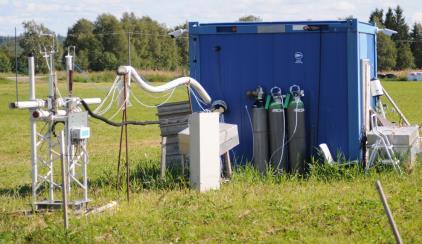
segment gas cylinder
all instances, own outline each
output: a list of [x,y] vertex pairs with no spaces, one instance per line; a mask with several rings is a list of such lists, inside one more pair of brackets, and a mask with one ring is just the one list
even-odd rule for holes
[[253,138],[253,163],[256,168],[262,173],[266,172],[267,168],[269,150],[268,149],[268,129],[267,112],[264,106],[264,92],[262,87],[258,86],[255,91],[247,92],[247,95],[255,98],[255,102],[252,108],[252,116]]
[[288,148],[289,165],[291,173],[304,173],[306,154],[307,150],[306,145],[305,109],[301,97],[304,96],[303,90],[300,90],[300,86],[294,85],[290,89],[290,93],[293,98],[288,106],[287,111],[287,120]]
[[288,170],[287,158],[288,152],[286,148],[285,142],[287,138],[285,127],[286,120],[285,113],[283,105],[283,98],[281,90],[279,87],[273,87],[270,92],[271,93],[272,101],[269,106],[268,112],[269,116],[269,126],[270,156],[270,161],[272,168],[278,171],[282,170],[283,171],[287,172]]

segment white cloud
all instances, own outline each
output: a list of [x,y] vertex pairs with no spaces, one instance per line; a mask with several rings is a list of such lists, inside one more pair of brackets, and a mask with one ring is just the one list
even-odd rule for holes
[[398,3],[403,7],[407,22],[412,25],[414,21],[422,22],[422,8],[419,0],[356,0],[352,1],[340,0],[335,1],[331,0],[195,0],[179,0],[175,1],[161,0],[89,0],[79,1],[57,0],[36,0],[30,1],[18,0],[12,1],[0,0],[0,33],[13,33],[14,26],[20,26],[22,21],[33,19],[44,24],[49,28],[61,34],[66,34],[68,28],[81,18],[86,18],[94,21],[97,16],[102,13],[110,13],[120,18],[123,12],[132,11],[138,16],[147,15],[156,20],[169,26],[173,26],[188,21],[215,22],[225,22],[234,21],[243,15],[252,14],[262,17],[266,21],[285,20],[305,20],[309,19],[320,20],[335,19],[352,15],[366,22],[371,11],[377,8],[395,7]]
[[412,17],[412,22],[415,22],[422,23],[422,12],[417,12],[413,14]]

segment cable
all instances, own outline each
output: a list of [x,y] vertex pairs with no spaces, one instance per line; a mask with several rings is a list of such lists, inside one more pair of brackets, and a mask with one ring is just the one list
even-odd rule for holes
[[108,112],[111,108],[115,99],[115,95],[117,90],[115,86],[113,89],[113,92],[112,97],[109,103],[105,108],[100,111],[97,111],[99,107],[98,107],[93,111],[96,113],[100,115],[102,115]]
[[146,125],[159,124],[159,121],[133,121],[119,122],[121,123],[111,121],[106,118],[96,114],[91,111],[91,110],[84,100],[81,100],[81,103],[90,116],[94,118],[102,121],[112,126],[119,127],[120,127],[124,125]]
[[189,85],[190,94],[192,94],[201,110],[205,112],[205,111],[209,111],[206,109],[205,110],[201,104],[201,101],[197,96],[190,86]]
[[[278,163],[276,169],[279,169],[280,166],[284,155],[285,148],[284,146],[286,134],[285,121],[285,113],[284,108],[282,108],[283,110],[283,122],[282,122],[284,126],[283,136],[282,143],[283,146],[281,152],[280,158]],[[283,103],[283,98],[281,95],[281,106],[283,106],[284,102]],[[281,94],[281,89],[280,92]],[[297,115],[297,112],[296,113]]]
[[[128,105],[129,105],[131,104],[127,104],[129,97],[128,95],[126,98],[122,103],[122,104],[118,109],[110,118],[110,120],[114,118],[121,110],[122,112],[122,110],[126,105],[126,109]],[[122,92],[121,90],[120,94]]]
[[320,37],[319,44],[319,69],[318,73],[317,92],[317,122],[316,135],[312,142],[315,146],[316,145],[318,144],[319,136],[320,116],[321,90],[321,83],[322,63],[322,54],[323,54],[322,50],[323,46],[322,41],[323,40],[322,35],[322,30],[320,27],[319,36]]
[[281,146],[274,151],[271,155],[269,161],[271,162],[272,157],[276,154],[275,153],[281,149],[283,149],[284,152],[284,147],[292,140],[296,132],[297,128],[298,116],[297,118],[298,111],[297,113],[298,107],[298,103],[296,103],[295,112],[295,126],[292,134],[290,138]]
[[[254,137],[253,126],[252,121],[247,105],[245,105],[245,110],[246,110],[250,125],[252,137],[252,142],[254,142]],[[252,154],[251,161],[253,161],[254,157],[254,150],[252,150]]]
[[[111,94],[112,94],[113,97],[111,98],[113,99],[115,91],[115,87],[117,82],[120,78],[120,76],[117,76],[109,90],[107,94],[100,104],[97,107],[94,111],[95,113],[99,113],[99,110],[103,107],[105,103],[108,99]],[[107,105],[106,109],[108,107]],[[112,93],[113,91],[113,95]]]
[[150,105],[142,103],[134,94],[132,90],[130,90],[130,92],[132,95],[132,96],[139,104],[148,108],[155,108],[160,106],[168,102],[172,97],[176,89],[177,88],[173,88],[171,92],[170,92],[168,96],[164,101],[157,105]]
[[57,137],[57,135],[55,131],[55,128],[58,123],[62,123],[64,125],[65,124],[64,121],[54,121],[52,127],[51,126],[51,131],[54,137]]

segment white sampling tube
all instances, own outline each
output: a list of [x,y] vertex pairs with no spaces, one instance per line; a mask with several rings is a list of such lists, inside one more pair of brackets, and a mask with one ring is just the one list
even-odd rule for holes
[[86,104],[100,104],[102,100],[100,99],[102,98],[85,98],[81,100],[85,101]]
[[35,90],[36,92],[35,84],[35,71],[34,56],[29,56],[28,59],[28,67],[29,85],[29,100],[33,101],[36,100]]
[[47,102],[41,99],[34,99],[36,100],[29,101],[25,101],[13,102],[9,104],[9,107],[12,109],[34,109],[43,107],[47,106]]
[[149,92],[155,93],[159,93],[167,91],[173,89],[178,86],[185,85],[191,85],[194,90],[198,92],[199,95],[203,100],[207,104],[211,103],[211,98],[199,82],[193,78],[189,77],[184,77],[178,78],[167,83],[159,86],[152,86],[146,82],[139,76],[137,72],[133,67],[129,66],[120,66],[118,69],[118,74],[129,74],[135,79],[137,84],[143,89]]

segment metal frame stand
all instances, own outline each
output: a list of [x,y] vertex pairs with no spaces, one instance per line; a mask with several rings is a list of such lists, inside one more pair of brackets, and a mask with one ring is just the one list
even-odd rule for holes
[[[56,190],[64,190],[59,175],[56,171],[56,167],[60,167],[60,162],[65,161],[65,174],[67,185],[66,191],[69,195],[69,205],[75,208],[82,208],[84,203],[89,203],[88,192],[88,184],[87,165],[88,161],[87,144],[87,139],[89,136],[89,128],[87,137],[78,137],[72,138],[71,134],[71,130],[84,127],[87,127],[87,113],[79,110],[78,106],[81,99],[74,97],[57,98],[61,95],[58,90],[54,67],[54,52],[53,47],[51,51],[45,51],[43,54],[49,64],[48,97],[46,100],[36,98],[35,91],[35,72],[34,57],[28,57],[29,79],[29,101],[18,101],[10,104],[10,108],[23,109],[29,109],[30,114],[31,146],[31,155],[32,197],[31,204],[34,210],[46,208],[60,208],[63,203],[61,198],[55,196]],[[55,128],[58,123],[63,123],[64,127],[63,138],[55,134]],[[72,56],[68,55],[66,60],[68,64],[67,72],[71,73],[71,68]],[[98,99],[94,99],[89,103],[98,103]],[[71,80],[69,80],[69,87],[71,87]],[[70,74],[67,79],[72,79]],[[80,199],[76,198],[81,195]],[[40,125],[40,129],[36,128]]]
[[372,130],[377,137],[378,139],[375,144],[374,144],[368,147],[372,149],[372,150],[365,170],[368,171],[370,167],[374,166],[375,162],[377,158],[376,158],[379,153],[380,152],[384,151],[387,156],[387,159],[383,159],[380,161],[384,164],[388,164],[393,165],[394,169],[399,172],[401,173],[402,172],[400,167],[399,164],[400,160],[396,159],[392,144],[390,142],[387,136],[384,135],[378,130],[377,121],[376,115],[372,115],[371,120]]

